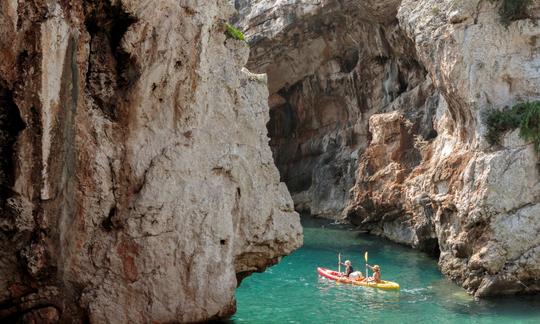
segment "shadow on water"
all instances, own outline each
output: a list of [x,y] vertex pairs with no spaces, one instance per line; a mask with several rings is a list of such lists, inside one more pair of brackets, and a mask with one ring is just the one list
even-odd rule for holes
[[[228,323],[270,323],[349,322],[418,323],[431,322],[454,323],[540,323],[540,297],[514,297],[501,299],[476,301],[462,289],[443,277],[437,267],[437,260],[407,247],[356,231],[349,226],[333,224],[329,221],[303,217],[304,235],[304,246],[265,272],[247,277],[237,292],[238,313]],[[383,278],[400,283],[401,291],[388,291],[336,283],[318,276],[316,272],[317,267],[337,268],[337,254],[341,252],[343,259],[350,259],[356,270],[364,271],[364,251],[369,251],[369,263],[381,265]]]

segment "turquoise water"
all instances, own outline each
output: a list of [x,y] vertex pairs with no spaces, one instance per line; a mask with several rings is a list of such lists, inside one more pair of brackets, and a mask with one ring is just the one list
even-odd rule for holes
[[[368,235],[363,235],[336,225],[326,224],[320,221],[304,219],[304,246],[264,273],[254,274],[243,281],[237,292],[238,311],[232,319],[233,323],[372,323],[540,323],[540,297],[518,297],[488,301],[476,301],[461,289],[443,277],[438,270],[436,260],[414,250]],[[355,269],[364,272],[363,252],[369,250],[369,263],[381,265],[383,279],[399,282],[402,290],[396,292],[339,284],[318,277],[315,267],[337,268],[337,253],[341,252],[344,257],[352,261]]]

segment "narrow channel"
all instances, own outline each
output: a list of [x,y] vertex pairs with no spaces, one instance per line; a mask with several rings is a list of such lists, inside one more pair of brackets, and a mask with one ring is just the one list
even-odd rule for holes
[[[237,292],[238,311],[232,319],[233,323],[429,323],[537,323],[540,316],[540,297],[526,296],[477,301],[462,289],[443,277],[437,267],[437,260],[417,251],[371,235],[362,234],[348,226],[332,224],[330,221],[303,217],[305,241],[303,247],[284,259],[277,265],[259,274],[254,274],[243,281]],[[364,272],[364,251],[369,251],[369,263],[381,265],[383,279],[395,281],[401,285],[401,291],[389,291],[338,284],[319,277],[315,271],[318,266],[337,268],[337,254],[339,253],[352,262],[355,269]]]

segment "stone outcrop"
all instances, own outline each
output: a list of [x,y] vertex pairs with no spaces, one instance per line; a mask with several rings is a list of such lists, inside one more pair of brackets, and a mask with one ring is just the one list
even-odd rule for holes
[[[282,176],[293,196],[297,209],[322,217],[339,218],[348,200],[350,188],[354,185],[359,153],[365,150],[369,142],[368,121],[370,116],[387,106],[403,93],[416,88],[424,82],[426,72],[416,60],[415,48],[411,40],[399,29],[395,18],[398,1],[387,1],[295,1],[281,2],[276,6],[274,1],[254,1],[239,8],[242,19],[239,23],[250,37],[252,49],[248,66],[255,71],[268,73],[269,82],[271,118],[269,129],[275,159]],[[421,97],[415,105],[423,105]]]
[[225,317],[235,312],[234,292],[239,280],[254,271],[260,271],[302,244],[302,230],[291,199],[274,164],[265,126],[269,119],[266,78],[241,69],[247,61],[249,50],[244,43],[226,38],[224,24],[234,12],[229,1],[172,1],[104,0],[86,1],[34,0],[26,1],[8,0],[0,2],[0,137],[2,160],[0,167],[0,321],[122,323],[192,322]]
[[531,144],[520,139],[515,132],[507,134],[500,147],[489,147],[484,138],[485,128],[482,121],[484,113],[490,109],[502,109],[515,103],[540,99],[540,44],[536,41],[540,34],[540,3],[532,0],[523,18],[513,22],[507,27],[500,23],[500,17],[494,4],[484,1],[403,1],[398,14],[400,24],[415,43],[420,58],[441,95],[441,103],[435,126],[439,136],[425,148],[426,158],[407,180],[404,192],[411,202],[412,217],[426,218],[431,217],[441,250],[440,265],[444,273],[478,296],[540,291],[540,266],[539,239],[540,219],[537,209],[540,205],[538,155]]
[[538,155],[531,144],[520,139],[517,131],[506,134],[500,146],[489,146],[484,138],[483,114],[491,109],[503,109],[516,103],[540,99],[540,20],[540,3],[531,0],[525,14],[506,26],[501,23],[498,8],[501,2],[436,0],[372,1],[259,1],[236,1],[240,14],[238,23],[248,34],[252,48],[248,66],[254,71],[268,73],[269,81],[271,116],[269,131],[276,162],[298,208],[323,217],[336,218],[345,217],[359,227],[438,256],[442,272],[478,296],[534,292],[540,291],[539,190]]

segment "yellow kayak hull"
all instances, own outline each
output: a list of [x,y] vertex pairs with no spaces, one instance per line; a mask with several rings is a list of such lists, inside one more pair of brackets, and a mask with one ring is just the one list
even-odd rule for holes
[[351,284],[361,286],[376,288],[386,290],[399,290],[400,288],[399,284],[394,282],[382,280],[380,283],[376,283],[372,282],[372,283],[368,282],[352,280]]
[[319,267],[317,270],[318,274],[324,277],[337,282],[341,283],[367,287],[380,289],[387,290],[399,290],[400,288],[399,284],[394,282],[381,280],[383,281],[378,283],[372,282],[365,282],[362,277],[357,280],[351,279],[341,276],[341,274],[336,271],[324,268]]

